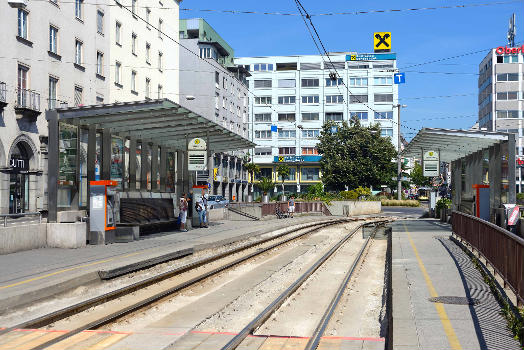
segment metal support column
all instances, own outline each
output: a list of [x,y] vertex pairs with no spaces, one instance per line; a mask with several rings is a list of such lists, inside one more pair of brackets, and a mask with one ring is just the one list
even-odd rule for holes
[[158,192],[159,188],[158,183],[158,155],[159,157],[158,148],[158,144],[153,143],[151,146],[151,191],[154,192]]
[[148,162],[148,155],[149,145],[146,141],[142,141],[141,148],[141,173],[140,190],[147,190],[147,182]]
[[511,133],[508,136],[508,183],[509,187],[508,196],[508,203],[516,204],[516,187],[515,183],[516,179],[516,149],[515,145],[516,143],[515,134]]
[[135,191],[137,190],[136,185],[136,159],[137,143],[136,138],[131,137],[129,140],[129,187],[129,191]]
[[160,149],[160,162],[159,166],[160,174],[160,186],[159,191],[162,192],[166,192],[167,167],[167,155],[168,151],[165,146],[164,148],[163,145]]
[[46,119],[48,120],[49,144],[48,173],[48,222],[53,223],[57,222],[58,177],[59,175],[59,131],[58,112],[55,110],[48,110],[46,113]]
[[112,155],[111,142],[111,134],[109,130],[105,129],[102,132],[102,159],[101,176],[101,180],[110,180],[111,160]]
[[176,196],[180,198],[182,193],[186,193],[184,191],[184,177],[183,179],[184,174],[183,170],[185,161],[184,163],[185,154],[186,153],[181,150],[177,150],[176,155],[177,162],[176,181]]

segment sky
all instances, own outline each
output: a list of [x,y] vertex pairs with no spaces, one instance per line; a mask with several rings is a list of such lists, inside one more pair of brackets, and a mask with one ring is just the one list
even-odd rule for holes
[[[506,38],[509,18],[515,12],[517,16],[517,42],[524,41],[522,28],[524,0],[472,0],[362,1],[333,0],[325,1],[301,0],[302,4],[310,14],[433,7],[486,4],[490,5],[459,8],[350,15],[314,16],[312,20],[327,50],[333,52],[342,51],[373,52],[373,32],[392,32],[392,50],[397,53],[397,65],[406,75],[406,84],[399,86],[399,102],[406,105],[401,114],[402,133],[410,140],[421,127],[468,129],[477,121],[478,65],[491,48],[507,44]],[[219,2],[215,0],[184,0],[181,4],[180,18],[203,17],[234,48],[236,57],[311,54],[319,54],[301,17],[257,14],[239,14],[199,11],[204,9],[291,13],[298,13],[294,0],[238,1]],[[461,57],[404,69],[403,67],[464,54],[468,54]]]

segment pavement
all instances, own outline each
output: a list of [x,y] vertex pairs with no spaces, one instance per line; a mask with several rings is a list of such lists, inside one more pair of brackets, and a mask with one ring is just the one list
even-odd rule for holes
[[0,315],[10,309],[30,303],[87,284],[100,281],[100,276],[117,274],[187,255],[206,249],[221,246],[283,228],[309,224],[322,220],[330,220],[334,217],[305,216],[291,219],[255,221],[222,221],[211,223],[209,228],[195,229],[185,232],[172,231],[144,236],[140,240],[128,243],[117,243],[106,245],[92,245],[77,249],[43,248],[3,255],[0,255]]
[[[392,253],[393,312],[393,349],[399,350],[426,349],[455,349],[485,349],[516,350],[521,348],[508,329],[506,321],[500,313],[501,309],[481,275],[464,251],[450,239],[451,231],[450,226],[433,219],[424,219],[414,220],[407,219],[393,222]],[[437,303],[429,300],[438,297],[447,299]]]

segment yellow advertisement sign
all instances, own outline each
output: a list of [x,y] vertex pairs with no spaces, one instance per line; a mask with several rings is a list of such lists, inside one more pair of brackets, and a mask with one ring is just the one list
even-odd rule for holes
[[375,32],[373,36],[374,42],[374,52],[391,52],[391,32]]
[[213,175],[214,181],[217,181],[217,178],[218,168],[213,168]]

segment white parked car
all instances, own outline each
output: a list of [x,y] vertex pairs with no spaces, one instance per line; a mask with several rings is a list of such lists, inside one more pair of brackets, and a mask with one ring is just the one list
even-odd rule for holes
[[229,200],[222,196],[216,195],[210,195],[208,198],[208,206],[210,209],[227,207],[229,204]]

